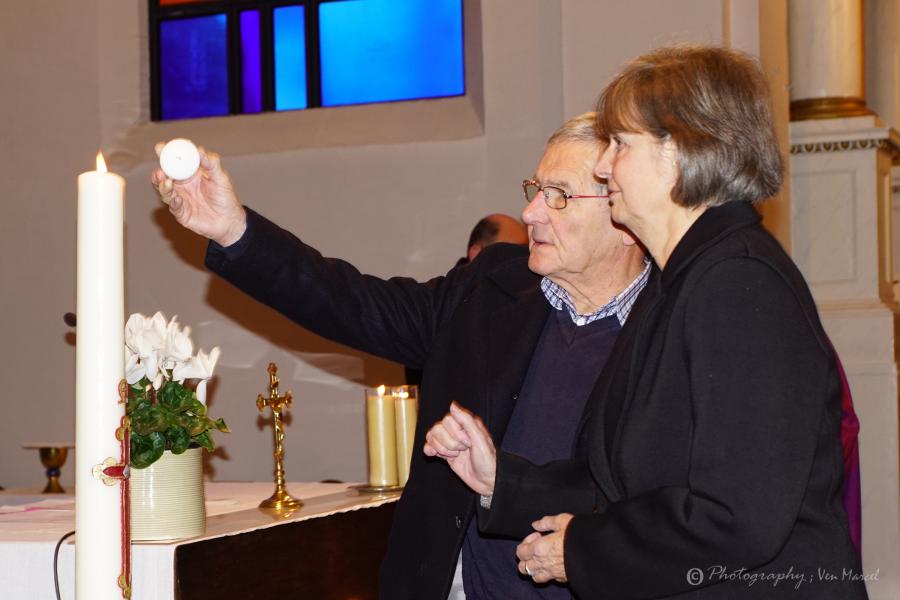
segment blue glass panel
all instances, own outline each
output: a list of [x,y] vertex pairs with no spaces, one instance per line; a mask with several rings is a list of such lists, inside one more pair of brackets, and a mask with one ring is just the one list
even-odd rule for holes
[[464,77],[462,13],[462,0],[348,0],[321,4],[319,13],[323,106],[459,95],[465,92]]
[[227,22],[224,14],[210,16],[164,21],[160,22],[160,66],[161,116],[164,120],[229,114],[226,32]]
[[241,56],[242,78],[242,108],[244,113],[256,113],[262,111],[262,99],[261,95],[262,89],[260,51],[259,10],[240,12]]
[[288,6],[274,9],[273,15],[275,98],[275,109],[280,110],[300,109],[307,107],[305,33],[305,15],[303,6]]

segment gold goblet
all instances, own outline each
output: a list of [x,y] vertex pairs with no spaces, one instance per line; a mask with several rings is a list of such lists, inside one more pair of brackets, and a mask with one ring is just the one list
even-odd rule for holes
[[26,444],[22,446],[27,449],[37,449],[42,464],[46,470],[46,476],[48,481],[42,493],[66,493],[59,481],[62,466],[64,465],[67,458],[68,449],[75,446],[71,444],[48,445],[50,444]]

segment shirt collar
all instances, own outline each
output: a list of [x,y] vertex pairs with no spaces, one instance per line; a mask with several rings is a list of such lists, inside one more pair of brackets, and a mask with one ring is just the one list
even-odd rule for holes
[[651,261],[645,257],[643,270],[625,289],[603,306],[588,314],[579,314],[576,309],[571,297],[566,290],[546,277],[541,280],[541,288],[548,302],[557,310],[566,309],[573,322],[577,326],[583,326],[605,317],[615,314],[620,325],[624,325],[638,295],[645,286],[648,280],[651,268]]

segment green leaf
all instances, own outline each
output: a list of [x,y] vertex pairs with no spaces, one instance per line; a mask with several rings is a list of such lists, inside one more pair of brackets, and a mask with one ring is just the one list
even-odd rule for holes
[[126,414],[130,416],[143,413],[146,413],[154,406],[149,398],[144,397],[139,399],[130,399],[128,404],[126,407]]
[[198,400],[193,395],[190,405],[190,412],[197,416],[203,417],[207,415],[207,407]]
[[168,447],[172,452],[172,453],[177,455],[182,453],[187,449],[191,442],[191,438],[185,429],[177,425],[169,427],[166,431],[166,437],[168,441]]
[[141,435],[148,435],[153,432],[161,432],[166,430],[169,425],[167,418],[167,413],[159,406],[148,405],[137,411],[131,416],[132,430]]
[[158,460],[162,455],[165,449],[166,439],[162,433],[158,432],[153,432],[145,436],[133,432],[131,436],[131,455],[130,460],[132,468],[141,469],[146,468]]
[[196,436],[194,436],[193,441],[210,452],[214,451],[215,447],[215,443],[214,442],[207,431],[205,431]]
[[184,425],[184,427],[191,436],[192,437],[196,437],[208,429],[209,429],[208,419],[205,417],[198,417],[188,416]]
[[222,418],[214,420],[214,425],[217,430],[226,433],[230,433],[230,430],[225,422]]
[[129,387],[128,400],[126,406],[126,414],[130,415],[139,410],[141,406],[152,403],[147,394],[146,387],[148,380],[145,378]]
[[167,381],[161,388],[157,395],[160,404],[166,408],[173,411],[179,411],[182,401],[183,395],[178,392],[184,387],[177,382],[171,381]]

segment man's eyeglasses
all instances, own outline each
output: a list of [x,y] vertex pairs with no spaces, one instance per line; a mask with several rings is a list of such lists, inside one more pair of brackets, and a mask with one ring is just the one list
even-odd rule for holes
[[608,198],[608,195],[575,195],[569,194],[564,190],[555,186],[543,186],[533,180],[523,180],[522,185],[526,201],[529,203],[540,193],[542,193],[545,204],[550,208],[558,210],[566,208],[569,199],[578,198]]

